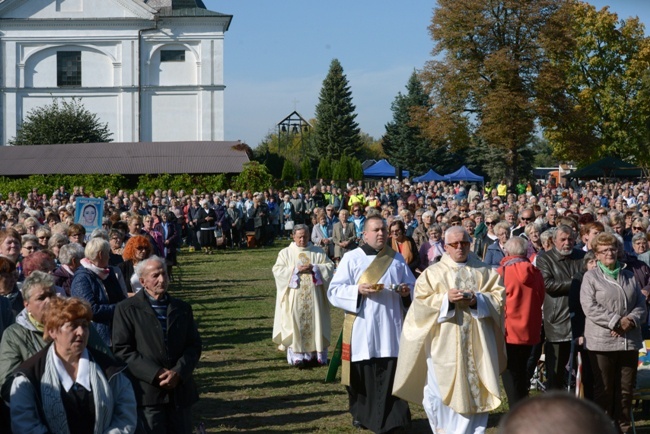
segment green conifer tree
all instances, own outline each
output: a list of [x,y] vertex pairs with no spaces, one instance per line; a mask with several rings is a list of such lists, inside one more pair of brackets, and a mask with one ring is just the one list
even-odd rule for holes
[[334,59],[331,63],[329,71],[323,83],[319,97],[319,102],[315,108],[316,126],[314,132],[314,142],[321,157],[327,156],[333,159],[338,159],[343,155],[355,156],[363,145],[358,124],[355,120],[356,116],[355,107],[352,102],[352,93],[346,77],[343,72],[343,68],[338,60]]

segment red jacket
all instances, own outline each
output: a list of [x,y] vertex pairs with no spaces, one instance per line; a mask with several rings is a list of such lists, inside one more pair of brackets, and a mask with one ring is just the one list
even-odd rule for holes
[[524,257],[514,256],[507,256],[501,260],[497,272],[502,276],[506,290],[506,299],[504,311],[506,343],[521,345],[533,345],[539,343],[541,338],[542,316],[542,307],[545,296],[544,280],[541,272]]

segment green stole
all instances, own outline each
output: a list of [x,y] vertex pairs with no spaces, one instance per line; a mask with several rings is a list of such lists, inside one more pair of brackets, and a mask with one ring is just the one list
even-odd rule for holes
[[[338,366],[342,365],[341,384],[350,386],[351,348],[352,328],[357,316],[356,313],[346,312],[342,331],[339,337],[334,354],[330,363],[330,367],[327,374],[326,382],[333,381],[338,370]],[[372,262],[359,278],[358,285],[365,283],[372,284],[376,284],[386,272],[390,266],[394,258],[396,253],[389,245],[385,245],[383,249],[377,254]]]

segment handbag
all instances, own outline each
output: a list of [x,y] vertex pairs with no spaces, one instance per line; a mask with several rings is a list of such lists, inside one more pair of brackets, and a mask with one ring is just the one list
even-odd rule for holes
[[223,236],[223,232],[221,228],[217,228],[214,232],[216,244],[218,246],[222,246],[225,242],[225,237]]
[[284,229],[288,231],[293,230],[294,226],[294,221],[292,220],[286,220],[284,224]]

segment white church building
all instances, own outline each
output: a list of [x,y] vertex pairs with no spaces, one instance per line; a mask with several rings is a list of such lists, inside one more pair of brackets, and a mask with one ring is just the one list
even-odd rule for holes
[[51,104],[54,98],[65,100],[77,97],[89,111],[97,114],[102,123],[108,123],[114,142],[196,141],[224,141],[224,34],[228,29],[233,16],[207,10],[201,0],[0,0],[0,145],[5,145],[13,138],[28,113],[35,108]]

